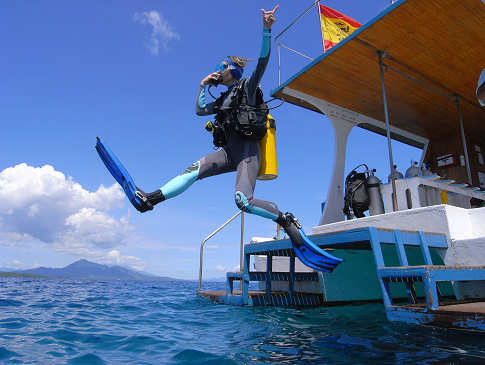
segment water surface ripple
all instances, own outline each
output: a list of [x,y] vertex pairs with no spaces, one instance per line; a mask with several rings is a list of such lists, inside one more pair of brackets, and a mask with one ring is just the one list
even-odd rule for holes
[[[80,281],[54,279],[50,280],[11,278],[0,278],[0,364],[250,364],[431,364],[484,363],[483,336],[477,334],[411,326],[387,322],[382,305],[376,304],[299,310],[295,309],[264,307],[237,307],[214,304],[197,296],[195,282]],[[208,283],[207,289],[223,289],[223,283]]]

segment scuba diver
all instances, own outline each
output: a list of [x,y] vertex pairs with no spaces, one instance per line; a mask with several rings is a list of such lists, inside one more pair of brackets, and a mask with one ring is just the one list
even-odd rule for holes
[[[242,78],[247,59],[230,56],[220,62],[215,72],[208,75],[201,80],[196,102],[196,114],[200,116],[215,114],[214,144],[221,148],[193,163],[180,175],[172,179],[160,188],[147,194],[136,185],[122,165],[99,140],[96,147],[102,159],[112,174],[123,187],[128,197],[137,210],[143,213],[153,209],[155,205],[182,193],[198,180],[233,171],[237,172],[234,194],[235,203],[240,210],[272,220],[280,225],[289,236],[295,248],[301,248],[297,254],[304,263],[318,270],[332,271],[342,260],[327,254],[305,236],[297,219],[290,213],[283,214],[274,203],[255,198],[253,194],[260,165],[261,157],[259,142],[266,134],[266,124],[269,110],[264,102],[261,90],[258,86],[268,63],[270,54],[271,28],[275,20],[276,5],[272,11],[261,10],[263,14],[263,35],[261,51],[256,68],[248,79]],[[220,97],[211,102],[207,101],[208,86],[222,84],[228,88]]]

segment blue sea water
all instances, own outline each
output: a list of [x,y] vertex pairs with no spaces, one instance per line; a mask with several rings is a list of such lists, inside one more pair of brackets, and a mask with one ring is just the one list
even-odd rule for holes
[[[478,334],[412,326],[387,322],[382,304],[318,308],[305,310],[268,307],[238,307],[216,304],[196,296],[196,282],[125,282],[0,278],[0,364],[253,364],[453,364],[485,362],[484,336]],[[208,283],[206,289],[222,289],[223,283]]]

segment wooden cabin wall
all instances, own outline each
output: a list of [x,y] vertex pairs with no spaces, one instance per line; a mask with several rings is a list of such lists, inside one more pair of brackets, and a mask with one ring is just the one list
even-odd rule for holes
[[[459,183],[468,183],[466,167],[462,162],[461,156],[465,156],[460,134],[456,133],[445,137],[441,137],[436,140],[431,140],[426,154],[425,161],[430,163],[431,171],[438,174],[443,177],[454,180]],[[479,176],[479,172],[485,174],[485,145],[485,141],[476,139],[477,138],[467,136],[467,144],[472,180],[474,186],[480,186]],[[437,158],[449,154],[453,154],[456,160],[456,165],[447,167],[438,167]],[[481,152],[482,158],[478,157]]]

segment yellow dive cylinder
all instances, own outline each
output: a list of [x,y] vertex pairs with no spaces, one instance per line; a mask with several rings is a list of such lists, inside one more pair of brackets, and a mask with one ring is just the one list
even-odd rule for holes
[[448,204],[448,195],[446,190],[442,190],[440,194],[441,202],[443,204]]
[[267,127],[267,132],[264,138],[260,140],[261,160],[260,167],[257,178],[259,180],[271,180],[277,178],[278,175],[277,168],[276,141],[275,136],[276,128],[276,124],[274,118],[268,114]]

